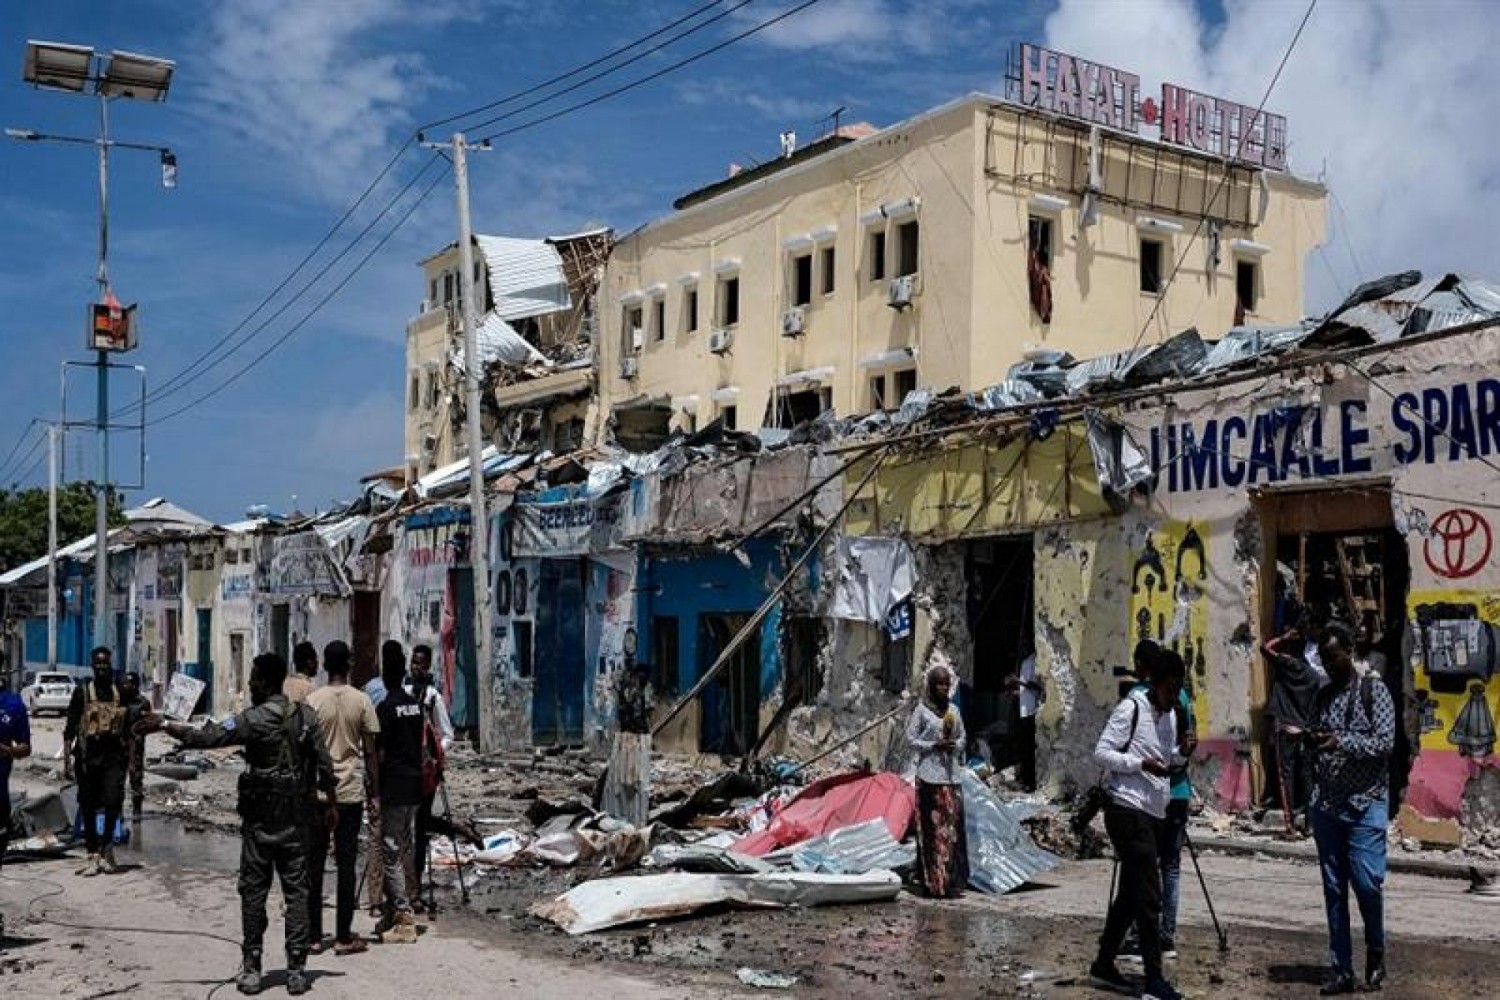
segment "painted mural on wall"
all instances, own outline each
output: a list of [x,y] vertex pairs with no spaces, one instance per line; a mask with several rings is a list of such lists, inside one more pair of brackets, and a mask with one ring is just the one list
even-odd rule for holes
[[1132,649],[1139,640],[1151,639],[1181,655],[1187,668],[1186,681],[1197,719],[1208,720],[1209,695],[1208,672],[1209,641],[1208,560],[1206,544],[1200,527],[1190,522],[1165,521],[1153,526],[1135,552],[1130,574],[1130,633]]

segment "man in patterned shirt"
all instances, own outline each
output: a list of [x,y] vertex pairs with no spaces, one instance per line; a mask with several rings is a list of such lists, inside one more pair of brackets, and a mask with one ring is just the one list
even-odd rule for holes
[[1385,981],[1383,907],[1383,884],[1387,868],[1386,843],[1388,816],[1389,759],[1395,740],[1395,713],[1391,695],[1382,680],[1356,671],[1352,633],[1343,625],[1331,624],[1324,628],[1318,650],[1331,679],[1317,696],[1309,738],[1314,748],[1314,786],[1309,810],[1321,866],[1329,934],[1331,974],[1320,991],[1323,995],[1355,993],[1348,894],[1351,882],[1364,925],[1366,948],[1366,988],[1378,989]]

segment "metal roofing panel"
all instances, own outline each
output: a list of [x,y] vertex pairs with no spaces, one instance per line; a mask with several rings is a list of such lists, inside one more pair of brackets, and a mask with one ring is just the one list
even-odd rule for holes
[[[481,365],[502,362],[514,365],[549,364],[549,360],[518,333],[496,312],[489,312],[482,320],[476,332],[476,345]],[[455,350],[458,367],[462,368],[462,350]]]
[[476,240],[485,258],[496,315],[503,320],[515,320],[560,311],[572,307],[561,255],[548,241],[477,235]]

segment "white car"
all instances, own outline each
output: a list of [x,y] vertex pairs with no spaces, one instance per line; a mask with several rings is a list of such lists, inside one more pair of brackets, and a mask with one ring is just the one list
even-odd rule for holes
[[45,711],[54,711],[61,715],[65,713],[69,705],[76,684],[70,674],[59,672],[39,672],[32,683],[21,690],[21,697],[29,713],[34,717]]

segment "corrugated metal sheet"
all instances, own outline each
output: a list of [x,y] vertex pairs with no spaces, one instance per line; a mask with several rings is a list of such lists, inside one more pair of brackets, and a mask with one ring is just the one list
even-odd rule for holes
[[1019,818],[1021,813],[998,799],[982,781],[965,768],[961,775],[970,871],[969,886],[980,891],[993,894],[1007,893],[1060,864],[1060,859],[1035,845]]
[[[495,312],[489,312],[481,321],[476,334],[476,347],[482,365],[500,362],[514,365],[549,364],[548,359],[535,348]],[[461,348],[454,351],[454,364],[461,370],[463,365]]]
[[484,256],[495,306],[494,314],[503,320],[514,320],[556,312],[572,307],[562,258],[556,248],[546,241],[477,235],[476,240]]

